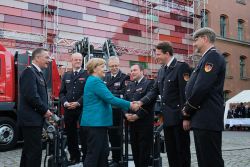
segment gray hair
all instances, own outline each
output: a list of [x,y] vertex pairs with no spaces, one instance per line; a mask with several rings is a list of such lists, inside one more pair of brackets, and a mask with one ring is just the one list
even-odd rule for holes
[[118,56],[111,56],[108,61],[109,62],[113,60],[118,62],[118,65],[120,63],[119,60]]
[[194,32],[193,37],[193,39],[203,36],[205,36],[209,39],[210,43],[214,43],[216,39],[216,35],[213,29],[206,27],[202,28],[201,28]]

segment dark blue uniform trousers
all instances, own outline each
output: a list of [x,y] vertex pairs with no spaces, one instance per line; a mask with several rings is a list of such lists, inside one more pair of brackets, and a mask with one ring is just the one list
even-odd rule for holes
[[213,131],[205,130],[193,129],[195,145],[198,163],[199,167],[224,167],[224,162],[222,158],[222,153],[221,149],[222,141],[222,132],[220,131]]
[[24,139],[24,144],[21,157],[20,167],[39,167],[41,166],[42,150],[42,140],[41,142],[42,136],[42,127],[22,127],[22,131]]

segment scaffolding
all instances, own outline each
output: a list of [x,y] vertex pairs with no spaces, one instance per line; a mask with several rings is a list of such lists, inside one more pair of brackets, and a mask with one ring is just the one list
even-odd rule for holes
[[[188,14],[189,20],[189,27],[186,27],[191,31],[187,33],[190,37],[190,39],[187,39],[188,51],[188,56],[183,56],[185,61],[189,62],[192,61],[194,66],[196,61],[197,62],[196,58],[192,54],[193,47],[191,45],[191,36],[193,32],[192,28],[194,31],[201,27],[200,26],[201,20],[205,21],[204,18],[200,16],[201,11],[204,10],[207,2],[207,0],[138,0],[138,6],[140,10],[137,15],[142,14],[145,21],[144,24],[145,24],[144,37],[146,41],[147,47],[143,48],[137,47],[131,47],[116,45],[116,51],[120,54],[135,55],[139,55],[148,56],[147,61],[150,57],[151,64],[151,71],[153,68],[154,55],[154,51],[155,44],[159,42],[159,30],[160,32],[159,23],[160,13],[165,6],[167,12],[179,12],[178,8],[174,8],[174,4],[179,4],[181,2]],[[58,21],[59,5],[59,0],[44,0],[44,7],[42,12],[43,16],[42,24],[42,30],[41,34],[34,34],[26,32],[15,31],[11,30],[0,30],[0,38],[4,39],[5,41],[9,40],[10,44],[16,48],[21,47],[28,49],[28,48],[33,49],[38,46],[41,45],[50,50],[57,61],[60,57],[57,57],[58,53],[66,54],[72,52],[73,47],[78,40],[64,39],[59,39]],[[96,48],[101,48],[103,44],[93,43],[89,42]],[[15,43],[21,43],[16,47]],[[187,11],[186,6],[188,9]]]
[[59,0],[44,0],[43,13],[43,38],[44,36],[43,43],[43,47],[51,51],[52,55],[55,59],[57,59],[58,47],[59,36],[57,35],[59,34],[58,27],[59,23],[58,19],[59,9]]
[[[204,26],[205,25],[206,17],[206,5],[208,2],[208,0],[187,0],[192,2],[192,11],[189,11],[189,16],[193,19],[190,19],[191,24],[192,22],[193,32],[188,33],[190,37],[190,41],[192,40],[192,36],[195,31],[201,28],[202,22]],[[192,48],[193,52],[188,54],[189,59],[192,61],[192,66],[195,67],[200,59],[200,55],[196,54],[194,50],[193,45]]]
[[[157,10],[157,6],[160,5],[160,1],[158,0],[146,0],[145,2],[146,14],[145,12],[146,25],[145,23],[146,29],[145,27],[146,31],[147,48],[150,52],[151,60],[150,58],[151,68],[151,76],[153,72],[152,70],[156,67],[153,67],[153,62],[155,55],[154,49],[156,44],[159,43],[159,21],[160,19],[159,14],[159,10]],[[147,58],[147,62],[149,62],[148,60],[148,56]]]
[[192,10],[191,15],[193,19],[193,23],[194,31],[195,31],[200,28],[201,28],[202,21],[204,26],[205,25],[206,11],[205,13],[206,9],[206,4],[208,4],[208,0],[188,0],[193,2],[193,8],[192,6],[193,12]]

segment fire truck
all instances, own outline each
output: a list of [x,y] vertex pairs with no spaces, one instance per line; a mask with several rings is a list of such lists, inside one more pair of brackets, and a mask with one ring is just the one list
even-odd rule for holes
[[[17,119],[18,105],[19,87],[18,81],[20,75],[25,68],[31,64],[31,52],[26,51],[25,53],[20,53],[16,52],[15,55],[11,54],[4,46],[0,44],[0,151],[8,150],[12,148],[16,145],[17,141],[21,139],[22,137],[21,131],[17,125]],[[52,60],[48,68],[44,72],[46,78],[48,89],[49,100],[50,106],[53,106],[55,101],[58,101],[59,96],[60,84],[60,78],[55,60]]]

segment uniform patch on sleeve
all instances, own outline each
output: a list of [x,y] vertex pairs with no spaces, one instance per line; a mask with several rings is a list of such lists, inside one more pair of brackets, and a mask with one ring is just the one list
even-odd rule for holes
[[211,63],[206,63],[204,68],[205,72],[210,72],[212,70],[213,66],[213,64]]
[[184,73],[183,76],[184,80],[187,81],[191,78],[190,77],[189,73]]

